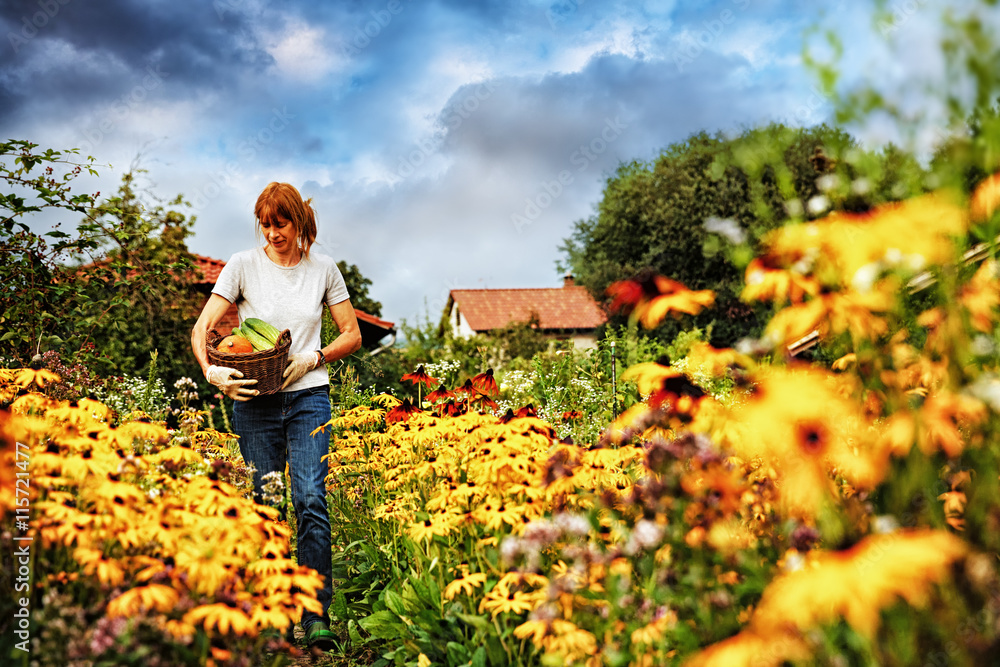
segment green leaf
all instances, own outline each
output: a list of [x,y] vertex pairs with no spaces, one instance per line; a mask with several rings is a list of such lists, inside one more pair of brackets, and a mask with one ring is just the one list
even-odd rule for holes
[[492,627],[486,617],[462,613],[456,613],[455,616],[469,625],[479,630],[483,630]]
[[407,610],[403,598],[397,593],[391,590],[385,590],[385,601],[387,608],[398,616],[407,616]]
[[448,642],[446,645],[446,654],[449,665],[461,665],[470,661],[470,656],[467,648],[463,645],[453,642]]
[[358,630],[358,625],[353,619],[348,621],[348,633],[352,643],[358,645],[365,643],[366,640],[363,638]]
[[406,628],[404,624],[400,622],[397,615],[390,611],[384,610],[375,612],[369,616],[359,621],[358,625],[369,633],[372,637],[380,639],[397,639],[405,634]]
[[486,651],[484,647],[480,646],[475,652],[472,657],[471,662],[471,667],[486,667]]
[[336,595],[334,598],[332,606],[332,610],[335,617],[341,619],[347,619],[349,615],[346,598],[343,592],[338,590]]

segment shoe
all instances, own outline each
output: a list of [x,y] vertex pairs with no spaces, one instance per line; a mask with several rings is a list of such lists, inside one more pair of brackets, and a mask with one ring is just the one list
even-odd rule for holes
[[306,631],[306,643],[309,649],[314,649],[325,652],[332,650],[336,647],[336,635],[331,631],[326,623],[322,621],[318,621],[311,624]]

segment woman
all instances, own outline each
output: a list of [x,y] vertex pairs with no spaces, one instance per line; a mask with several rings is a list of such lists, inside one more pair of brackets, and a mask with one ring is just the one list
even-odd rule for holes
[[[334,637],[328,626],[328,611],[332,596],[331,531],[325,491],[328,464],[321,458],[329,453],[329,436],[321,433],[314,437],[309,434],[330,420],[329,377],[324,364],[350,355],[362,345],[359,328],[342,275],[333,259],[310,251],[317,234],[314,210],[292,185],[272,181],[261,193],[254,208],[257,230],[267,242],[261,247],[236,253],[224,268],[192,332],[192,349],[208,381],[234,400],[233,423],[243,458],[254,467],[253,482],[255,499],[261,503],[263,477],[272,471],[283,475],[287,461],[291,474],[292,501],[298,524],[298,562],[314,569],[325,579],[318,598],[323,608],[322,616],[305,609],[301,620],[309,647],[331,650]],[[207,332],[217,326],[232,303],[237,304],[240,320],[253,316],[291,333],[292,342],[280,392],[260,397],[253,379],[244,379],[239,370],[209,365],[206,349]],[[324,303],[341,333],[331,344],[321,348],[321,325]]]

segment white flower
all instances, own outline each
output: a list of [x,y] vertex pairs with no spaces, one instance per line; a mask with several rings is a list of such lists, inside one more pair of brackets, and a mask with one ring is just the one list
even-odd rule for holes
[[790,217],[795,218],[801,217],[804,211],[801,200],[796,198],[785,202],[784,206],[787,213]]
[[[990,374],[981,376],[973,383],[969,387],[969,392],[974,396],[987,403],[996,412],[1000,412],[1000,379],[995,375]],[[988,344],[992,347],[992,341],[987,340]]]
[[[975,337],[971,342],[970,348],[973,354],[977,356],[987,356],[993,354],[996,348],[992,340],[987,336],[980,334]],[[1000,386],[1000,381],[994,380]]]
[[642,519],[636,523],[633,532],[633,537],[640,548],[645,549],[649,549],[656,546],[661,542],[663,535],[663,530],[661,526],[654,522],[646,519]]
[[586,536],[590,530],[590,525],[586,518],[580,515],[575,514],[561,513],[555,518],[555,522],[558,527],[568,534],[580,536]]
[[853,193],[861,197],[871,191],[871,183],[866,177],[860,177],[851,182],[851,189]]
[[818,189],[823,192],[828,192],[835,189],[840,184],[840,178],[835,174],[827,174],[820,177],[815,181]]
[[746,236],[744,231],[734,219],[730,218],[720,218],[712,216],[708,218],[704,224],[706,231],[720,234],[734,244],[742,244],[746,241]]
[[854,289],[860,292],[868,292],[883,269],[880,263],[875,262],[869,263],[859,268],[852,279],[852,285]]
[[897,519],[891,515],[881,515],[874,518],[872,525],[873,532],[877,534],[887,534],[892,533],[899,529],[899,524]]
[[814,215],[818,215],[827,211],[830,207],[831,203],[828,197],[824,195],[818,195],[809,199],[807,203],[807,208],[810,213]]
[[805,559],[803,555],[797,552],[788,555],[784,564],[784,572],[789,573],[803,569],[805,563]]

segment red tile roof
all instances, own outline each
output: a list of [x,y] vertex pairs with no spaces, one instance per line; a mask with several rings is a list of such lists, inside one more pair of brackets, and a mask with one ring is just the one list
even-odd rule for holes
[[206,284],[214,286],[222,269],[225,265],[224,261],[205,256],[195,254],[195,264],[197,268],[201,270],[202,276],[197,282],[200,284]]
[[487,289],[451,290],[450,295],[472,329],[476,331],[485,331],[503,327],[512,322],[527,322],[533,313],[537,314],[541,330],[567,329],[593,329],[606,322],[606,315],[583,286],[568,285],[561,288]]
[[392,322],[383,320],[375,316],[355,308],[356,317],[359,321],[363,321],[378,327],[385,329],[394,329],[394,323]]

